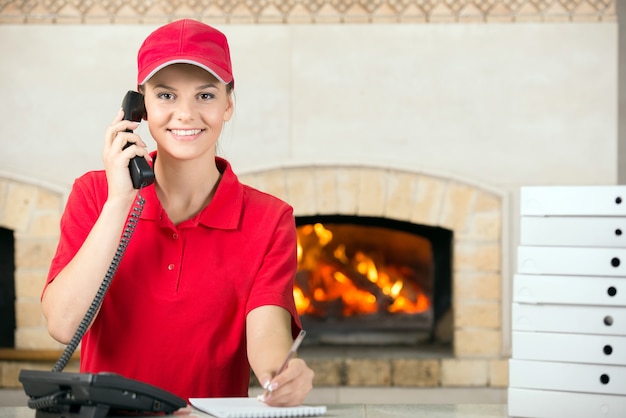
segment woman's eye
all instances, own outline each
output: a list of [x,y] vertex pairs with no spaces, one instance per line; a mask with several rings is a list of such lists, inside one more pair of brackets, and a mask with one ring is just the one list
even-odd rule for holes
[[199,93],[199,98],[204,101],[213,99],[214,97],[215,99],[215,95],[211,93],[201,93],[200,95]]
[[163,93],[158,93],[157,97],[160,99],[166,100],[170,100],[173,99],[174,96],[170,93],[162,92]]

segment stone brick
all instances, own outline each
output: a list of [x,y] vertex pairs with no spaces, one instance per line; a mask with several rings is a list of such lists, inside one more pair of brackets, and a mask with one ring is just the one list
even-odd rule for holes
[[381,359],[346,359],[346,382],[347,386],[389,386],[391,383],[391,365],[389,360]]
[[420,224],[439,226],[439,217],[443,203],[443,199],[448,183],[440,179],[423,176],[418,178],[415,193],[413,200],[413,208],[409,221]]
[[315,375],[313,383],[315,387],[322,386],[340,386],[343,384],[344,370],[343,371],[344,362],[339,359],[313,359],[307,361],[308,366],[315,372]]
[[36,269],[30,270],[18,268],[15,272],[15,288],[16,298],[40,298],[47,275],[47,269]]
[[257,180],[258,188],[263,191],[286,201],[288,201],[287,183],[286,182],[285,174],[282,169],[275,169],[266,171],[260,174],[256,174]]
[[63,210],[63,198],[61,194],[48,191],[40,188],[38,192],[36,204],[36,209],[46,211],[53,211],[59,213]]
[[380,169],[361,169],[359,180],[359,188],[357,214],[361,216],[374,216],[378,217],[384,215],[386,199],[386,172]]
[[471,220],[466,233],[462,234],[463,238],[476,240],[479,241],[495,241],[500,239],[502,224],[502,215],[498,212],[491,213],[480,213],[471,215]]
[[360,170],[358,168],[346,167],[341,167],[337,169],[337,212],[341,214],[356,214],[359,201]]
[[385,216],[388,218],[405,220],[409,218],[412,210],[412,198],[414,195],[414,190],[416,186],[415,181],[415,175],[410,173],[399,173],[392,176],[388,176],[387,181],[388,196],[387,197],[385,207]]
[[486,386],[488,381],[488,365],[486,360],[479,360],[473,359],[469,360],[451,359],[443,359],[441,366],[441,383],[443,387],[468,386]]
[[0,213],[1,217],[0,222],[8,228],[18,231],[25,231],[29,224],[30,220],[37,198],[37,187],[16,183],[12,183],[8,189],[7,200],[3,213]]
[[491,328],[499,328],[501,324],[501,311],[499,302],[487,301],[482,301],[474,302],[465,300],[460,296],[455,295],[455,306],[454,310],[455,316],[454,321],[455,327],[459,328],[468,327]]
[[49,369],[47,364],[34,364],[11,361],[2,361],[0,364],[1,377],[0,378],[0,386],[4,388],[16,388],[23,387],[19,381],[19,374],[22,369],[37,370],[51,370],[54,364],[49,364]]
[[501,268],[501,251],[499,242],[487,243],[464,241],[455,241],[454,246],[454,258],[453,262],[455,271],[460,270],[464,270],[480,272],[498,272]]
[[297,208],[298,215],[312,215],[316,213],[315,202],[315,192],[314,173],[312,168],[303,168],[301,169],[292,169],[285,171],[287,190],[287,201],[295,208]]
[[498,357],[501,351],[501,333],[499,330],[473,329],[456,329],[454,335],[454,352],[456,357]]
[[502,202],[500,197],[495,195],[480,191],[475,194],[475,199],[472,205],[472,211],[475,213],[497,213],[501,212],[502,206]]
[[57,244],[56,240],[28,239],[18,237],[15,240],[15,260],[16,268],[35,269],[46,269],[48,268],[56,250]]
[[317,168],[315,172],[315,193],[314,197],[316,201],[316,213],[321,214],[329,214],[336,213],[337,209],[337,191],[336,170],[333,168]]
[[43,213],[38,213],[34,215],[30,226],[28,230],[29,235],[33,237],[50,238],[58,239],[60,232],[59,227],[60,213],[56,212],[45,212]]
[[40,303],[39,298],[19,298],[16,302],[15,307],[16,323],[16,327],[20,328],[25,327],[37,327],[45,325]]
[[250,174],[239,174],[238,177],[240,182],[249,186],[260,190],[265,191],[262,186],[261,178],[264,176],[257,174],[259,173],[252,173]]
[[392,386],[419,387],[437,387],[440,382],[440,364],[439,360],[433,359],[424,360],[420,359],[397,359],[392,361],[392,375],[393,377]]
[[470,205],[475,194],[475,189],[467,185],[451,184],[449,188],[447,189],[441,214],[440,225],[446,228],[463,233],[469,224]]
[[455,275],[453,287],[453,293],[456,300],[484,300],[499,301],[501,297],[501,275],[497,273],[486,273],[462,271],[457,271]]
[[494,387],[508,387],[508,359],[502,359],[500,360],[493,360],[489,362],[489,386]]

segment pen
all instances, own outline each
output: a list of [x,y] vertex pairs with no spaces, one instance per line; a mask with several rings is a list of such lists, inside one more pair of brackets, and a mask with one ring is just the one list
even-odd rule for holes
[[[300,332],[294,341],[284,361],[281,366],[276,373],[275,376],[278,375],[286,369],[289,362],[293,357],[296,353],[298,349],[306,334],[306,330],[301,330]],[[256,398],[263,401],[269,394],[272,391],[267,387],[262,395],[260,395]]]

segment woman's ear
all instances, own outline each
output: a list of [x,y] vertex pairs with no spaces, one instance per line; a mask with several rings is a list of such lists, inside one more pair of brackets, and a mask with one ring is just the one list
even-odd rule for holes
[[232,96],[232,94],[228,94],[228,103],[224,113],[223,120],[225,122],[229,121],[231,118],[233,114],[234,110],[234,104]]

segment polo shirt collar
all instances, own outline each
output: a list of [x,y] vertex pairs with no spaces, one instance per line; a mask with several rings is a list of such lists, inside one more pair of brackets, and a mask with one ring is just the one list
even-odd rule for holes
[[[184,222],[192,222],[196,224],[201,224],[207,227],[218,229],[234,229],[238,227],[239,222],[243,208],[243,186],[233,171],[229,162],[223,158],[215,157],[215,162],[222,175],[212,200],[200,213],[193,218]],[[145,200],[144,208],[141,215],[141,219],[160,221],[168,218],[157,196],[154,184],[141,190],[141,193]],[[156,160],[156,151],[151,154],[153,159]]]

